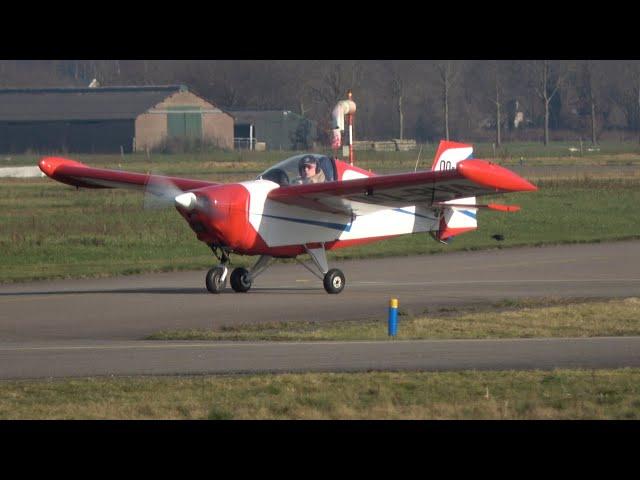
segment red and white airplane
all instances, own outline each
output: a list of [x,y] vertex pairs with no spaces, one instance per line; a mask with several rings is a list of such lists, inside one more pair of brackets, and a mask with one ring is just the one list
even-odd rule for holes
[[[452,237],[477,228],[476,212],[480,207],[513,212],[520,207],[494,204],[477,204],[476,197],[493,194],[538,190],[535,186],[511,171],[485,160],[472,159],[473,146],[449,141],[441,141],[431,170],[387,175],[377,175],[335,158],[315,153],[293,156],[273,166],[253,180],[230,184],[94,168],[72,160],[55,157],[43,157],[39,164],[41,171],[55,180],[78,187],[93,188],[133,188],[169,198],[199,238],[208,245],[220,262],[206,273],[206,287],[212,294],[224,290],[228,277],[233,291],[247,293],[255,279],[268,265],[273,258],[295,258],[306,253],[310,255],[313,264],[300,263],[321,279],[327,293],[340,293],[345,285],[344,273],[328,266],[326,251],[380,240],[404,234],[430,232],[436,240],[445,242]],[[326,179],[323,183],[295,184],[301,173],[302,164],[311,155]],[[236,268],[228,275],[229,255],[233,254],[260,256],[252,269]]]

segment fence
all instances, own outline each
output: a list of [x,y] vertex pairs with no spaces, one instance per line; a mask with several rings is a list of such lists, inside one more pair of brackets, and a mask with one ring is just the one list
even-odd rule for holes
[[234,149],[239,150],[255,150],[256,144],[256,138],[240,137],[234,137]]
[[354,150],[394,151],[408,151],[417,149],[417,145],[415,140],[394,139],[389,141],[354,141]]

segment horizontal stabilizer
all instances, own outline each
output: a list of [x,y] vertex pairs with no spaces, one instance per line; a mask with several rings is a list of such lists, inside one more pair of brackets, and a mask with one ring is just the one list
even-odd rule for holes
[[513,212],[519,211],[521,207],[517,205],[488,204],[467,204],[459,203],[461,204],[447,203],[442,202],[434,204],[434,205],[450,207],[469,208],[485,208],[498,211]]

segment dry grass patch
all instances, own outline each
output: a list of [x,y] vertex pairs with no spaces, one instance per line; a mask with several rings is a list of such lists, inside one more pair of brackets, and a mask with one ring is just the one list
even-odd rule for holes
[[[640,335],[640,298],[633,297],[628,299],[570,301],[559,299],[528,299],[515,301],[505,300],[499,303],[461,307],[444,307],[417,314],[401,310],[399,318],[398,339],[449,339],[569,337],[622,336]],[[350,340],[388,340],[386,317],[375,320],[332,322],[289,322],[227,327],[217,330],[175,330],[158,332],[147,338],[153,340],[287,341]]]
[[588,370],[475,372],[388,372],[189,377],[78,379],[54,381],[17,381],[0,383],[0,419],[342,419],[640,419],[640,369]]

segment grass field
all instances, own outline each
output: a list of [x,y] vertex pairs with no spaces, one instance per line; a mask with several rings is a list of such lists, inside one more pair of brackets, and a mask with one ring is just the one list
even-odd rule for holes
[[[76,190],[48,179],[2,179],[0,183],[0,283],[40,279],[96,276],[190,269],[208,269],[215,260],[206,246],[197,240],[188,226],[173,208],[162,210],[143,210],[143,194],[125,190]],[[496,151],[496,162],[520,168],[520,157],[537,172],[538,177],[527,176],[541,187],[538,192],[510,195],[482,200],[519,204],[524,208],[515,214],[487,211],[479,212],[479,230],[457,237],[448,247],[436,243],[427,234],[412,235],[330,253],[330,259],[362,258],[374,256],[422,254],[550,243],[605,241],[640,237],[640,225],[629,212],[629,206],[640,204],[640,145],[633,143],[599,145],[600,150],[581,155],[569,151],[570,144],[524,144],[506,144]],[[296,152],[221,152],[166,155],[69,155],[92,166],[154,172],[225,182],[250,179],[281,159]],[[358,165],[381,172],[414,170],[417,152],[358,152]],[[0,157],[0,164],[35,165],[40,157],[33,155]],[[436,144],[422,146],[420,168],[429,168]],[[476,144],[476,157],[493,157],[492,145]],[[234,265],[249,265],[254,259],[234,256]],[[549,166],[577,166],[566,170],[544,170]],[[504,235],[505,241],[497,242],[490,237],[497,233]],[[611,165],[628,168],[621,171]]]
[[[596,371],[409,373],[323,374],[98,379],[0,382],[0,418],[239,419],[259,418],[394,419],[640,419],[640,370],[634,369]],[[141,194],[124,190],[79,191],[46,179],[0,179],[0,282],[67,277],[83,277],[185,269],[207,269],[214,260],[208,248],[198,240],[175,210],[143,210]],[[530,178],[541,188],[538,192],[505,196],[494,200],[523,206],[519,213],[480,212],[478,230],[455,239],[449,246],[440,245],[426,235],[413,235],[331,253],[331,259],[377,256],[443,253],[449,251],[573,242],[588,242],[640,238],[640,224],[635,220],[634,205],[640,205],[640,175],[606,174],[599,175],[570,173],[553,179],[553,173]],[[639,335],[637,299],[567,303],[548,299],[542,303],[522,301],[442,311],[401,312],[399,338],[481,338],[553,336]],[[247,180],[291,152],[228,152],[196,155],[69,156],[91,165],[226,181]],[[176,338],[297,340],[387,338],[385,320],[378,322],[348,322],[340,325],[284,324],[229,329],[219,332],[159,332],[154,338]],[[555,145],[546,150],[538,144],[521,144],[496,151],[496,161],[505,165],[545,166],[552,165],[601,166],[640,166],[639,145],[602,145],[600,152],[586,152],[581,156],[567,149],[575,144]],[[414,170],[417,152],[358,152],[358,165],[381,172]],[[37,164],[38,156],[24,156],[1,160],[0,166]],[[420,166],[425,169],[431,162],[435,145],[422,149]],[[494,158],[491,145],[476,145],[476,157]],[[234,256],[235,265],[245,265],[254,260]],[[490,238],[496,232],[506,236],[502,243]]]
[[[624,336],[640,335],[640,298],[633,298],[603,300],[591,299],[543,299],[507,300],[495,303],[456,307],[436,308],[419,312],[407,312],[400,307],[397,340],[433,339],[478,339],[501,338]],[[389,340],[385,315],[379,319],[371,320],[328,322],[284,322],[268,324],[229,326],[216,330],[173,330],[157,332],[146,338],[152,340],[268,341],[376,341]]]
[[[0,282],[9,282],[52,278],[85,277],[146,272],[209,268],[215,260],[207,246],[197,240],[193,232],[173,208],[162,210],[143,210],[143,197],[140,193],[124,190],[79,190],[45,179],[1,179],[0,218]],[[634,221],[630,206],[640,204],[640,177],[598,179],[587,177],[539,181],[539,192],[514,194],[495,199],[499,202],[519,204],[523,209],[516,213],[485,211],[479,212],[479,230],[457,237],[449,246],[441,245],[425,234],[404,236],[364,246],[338,250],[330,254],[330,259],[361,258],[375,256],[442,253],[449,251],[507,247],[553,243],[606,241],[621,239],[640,238],[640,223]],[[246,265],[252,263],[252,258],[234,256],[234,265]],[[506,240],[498,243],[490,237],[497,233],[504,235]]]
[[416,372],[396,373],[374,372],[359,374],[340,373],[189,377],[68,379],[52,381],[16,381],[0,382],[0,419],[347,419],[640,419],[640,369],[605,370],[506,371],[498,372]]
[[[574,163],[587,164],[617,164],[631,162],[640,162],[640,144],[636,142],[604,142],[594,147],[585,142],[581,153],[579,140],[574,142],[552,142],[547,147],[537,142],[506,143],[496,149],[492,143],[474,143],[474,156],[503,163],[519,163],[520,159],[533,164],[570,164]],[[51,154],[78,160],[93,165],[108,168],[119,166],[135,169],[140,165],[153,165],[174,168],[176,172],[183,171],[190,164],[201,164],[209,168],[236,168],[240,165],[260,171],[283,159],[301,152],[276,150],[260,152],[242,150],[234,151],[215,150],[209,152],[176,154],[138,153],[121,155],[117,154]],[[397,152],[355,151],[357,163],[369,168],[385,166],[414,167],[419,154],[421,168],[428,168],[432,163],[438,143],[420,144],[416,151]],[[0,167],[8,166],[35,165],[44,154],[5,154],[0,157]]]

